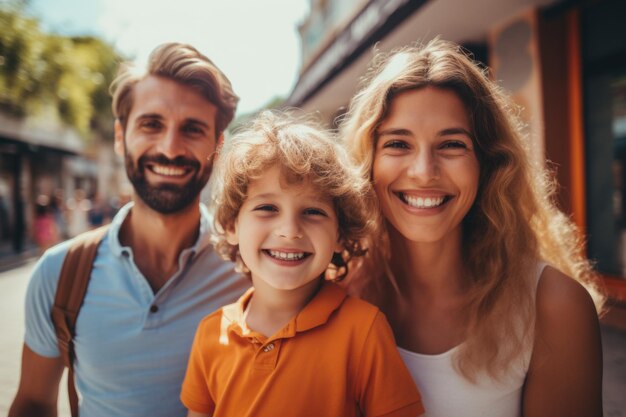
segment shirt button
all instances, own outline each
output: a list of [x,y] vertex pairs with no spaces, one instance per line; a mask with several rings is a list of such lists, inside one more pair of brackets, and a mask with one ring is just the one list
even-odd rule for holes
[[155,313],[158,312],[159,308],[157,305],[151,305],[150,310],[151,313]]
[[265,348],[264,346],[263,351],[267,353],[268,352],[269,352],[274,349],[274,345],[275,344],[272,343],[268,344]]

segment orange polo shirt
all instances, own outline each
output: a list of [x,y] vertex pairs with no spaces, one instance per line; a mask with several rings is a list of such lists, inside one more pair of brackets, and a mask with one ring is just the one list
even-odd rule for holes
[[182,402],[190,410],[219,417],[346,417],[357,416],[416,417],[424,412],[419,393],[396,348],[391,330],[383,314],[375,307],[361,300],[350,297],[337,285],[326,282],[312,300],[285,327],[269,338],[250,330],[244,321],[243,312],[252,294],[252,288],[235,303],[221,309],[203,319],[197,330],[181,395]]

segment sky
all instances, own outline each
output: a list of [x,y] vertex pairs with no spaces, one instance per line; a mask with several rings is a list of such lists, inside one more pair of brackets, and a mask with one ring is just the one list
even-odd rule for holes
[[231,81],[236,92],[241,98],[237,114],[244,114],[256,110],[277,96],[288,96],[296,82],[301,63],[300,41],[297,28],[309,12],[309,0],[56,0],[30,0],[30,13],[39,18],[44,31],[68,35],[95,35],[109,42],[126,56],[139,62],[144,62],[152,49],[161,42],[174,41],[190,43],[215,62]]

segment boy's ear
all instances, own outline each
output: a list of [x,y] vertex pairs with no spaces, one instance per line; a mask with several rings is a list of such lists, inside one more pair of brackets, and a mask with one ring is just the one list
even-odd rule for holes
[[342,253],[344,250],[344,242],[342,237],[339,237],[337,241],[333,250],[335,252]]
[[225,232],[226,239],[229,244],[235,246],[239,244],[238,237],[236,229],[236,225],[229,227]]
[[124,135],[123,128],[119,120],[116,118],[114,125],[114,150],[116,154],[120,156],[124,156]]

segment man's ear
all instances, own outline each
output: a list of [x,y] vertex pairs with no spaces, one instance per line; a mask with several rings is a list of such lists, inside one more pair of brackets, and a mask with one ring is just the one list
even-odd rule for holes
[[116,119],[114,125],[114,150],[116,154],[120,156],[124,156],[124,131],[119,119]]

